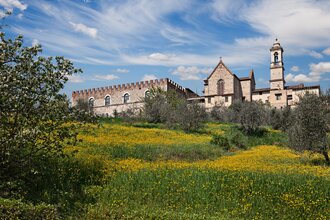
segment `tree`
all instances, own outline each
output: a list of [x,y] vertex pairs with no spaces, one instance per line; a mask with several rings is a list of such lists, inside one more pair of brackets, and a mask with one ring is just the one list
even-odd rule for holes
[[283,131],[285,131],[292,125],[290,125],[292,120],[291,117],[291,108],[288,106],[287,106],[282,109],[274,109],[276,108],[271,109],[270,113],[270,125],[271,125],[273,129],[279,129]]
[[294,149],[299,151],[308,150],[312,152],[317,153],[323,154],[326,161],[330,164],[328,153],[329,148],[327,141],[327,132],[326,113],[327,109],[324,103],[321,98],[314,94],[309,94],[308,93],[304,96],[300,97],[300,101],[297,106],[293,113],[293,123],[290,129],[288,129],[289,141],[290,147]]
[[264,107],[260,103],[252,101],[253,102],[243,102],[241,108],[239,112],[239,121],[241,125],[244,132],[248,134],[252,134],[256,132],[263,123],[264,121],[265,116],[265,112]]
[[202,129],[203,125],[207,118],[207,114],[204,107],[200,105],[196,102],[189,103],[185,100],[182,100],[178,105],[172,112],[171,110],[172,116],[172,123],[177,124],[178,124],[180,128],[184,130],[185,132],[198,131],[201,127]]
[[187,132],[195,131],[202,127],[202,125],[206,119],[207,115],[205,109],[196,103],[188,103],[186,99],[180,96],[174,91],[165,91],[160,88],[155,88],[150,91],[148,96],[144,98],[145,105],[144,106],[144,114],[147,121],[155,123],[165,123],[167,127],[172,128],[180,128]]
[[28,47],[23,47],[23,37],[19,36],[14,39],[7,39],[4,33],[0,33],[0,40],[0,144],[0,196],[8,196],[19,191],[24,191],[27,181],[33,181],[36,176],[40,175],[41,169],[38,165],[38,161],[43,160],[48,157],[63,157],[63,148],[65,144],[74,142],[76,139],[76,129],[77,124],[68,122],[86,116],[85,114],[81,114],[73,108],[69,108],[69,103],[67,97],[59,92],[67,81],[69,75],[81,72],[81,70],[74,68],[72,62],[62,57],[45,57],[39,56],[43,49],[39,45]]

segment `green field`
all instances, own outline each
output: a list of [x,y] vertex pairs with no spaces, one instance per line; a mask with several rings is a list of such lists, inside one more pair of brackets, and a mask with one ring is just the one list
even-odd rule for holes
[[[230,136],[236,129],[234,125],[212,123],[207,125],[203,132],[188,134],[181,131],[165,129],[158,125],[146,124],[126,125],[122,123],[105,123],[101,126],[87,125],[81,131],[79,137],[82,141],[76,146],[67,146],[67,152],[76,152],[75,157],[84,161],[100,161],[105,172],[100,185],[86,186],[85,192],[93,198],[93,202],[85,204],[78,218],[93,219],[330,219],[330,167],[323,165],[321,156],[295,153],[285,147],[286,138],[283,133],[269,129],[260,136],[256,137],[239,136],[244,142],[246,146],[244,150],[233,147],[229,150],[225,150],[220,146],[210,144],[213,134]],[[77,217],[78,213],[74,213],[72,217]]]

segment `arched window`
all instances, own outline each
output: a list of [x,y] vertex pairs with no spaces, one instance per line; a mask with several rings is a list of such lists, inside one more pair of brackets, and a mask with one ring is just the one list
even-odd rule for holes
[[111,105],[110,104],[110,97],[108,94],[105,98],[105,106]]
[[223,95],[224,93],[224,82],[221,78],[217,83],[217,91],[218,95]]
[[145,98],[150,98],[151,94],[151,93],[148,89],[145,93]]
[[129,94],[127,93],[125,93],[123,97],[124,101],[124,103],[128,103],[129,99]]
[[274,62],[275,64],[278,63],[278,53],[276,51],[274,54]]
[[95,101],[93,97],[91,97],[90,99],[89,97],[88,103],[89,107],[93,107],[94,105],[94,101]]

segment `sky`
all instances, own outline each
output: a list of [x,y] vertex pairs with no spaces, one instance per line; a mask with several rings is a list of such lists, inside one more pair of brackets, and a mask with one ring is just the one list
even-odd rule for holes
[[277,37],[284,50],[284,60],[286,85],[303,84],[308,85],[321,85],[322,91],[330,88],[330,1],[322,0],[167,0],[23,0],[0,0],[0,17],[4,16],[4,11],[12,11],[12,15],[3,20],[8,26],[5,30],[7,36],[12,37],[23,34],[25,46],[40,44],[43,49],[42,56],[63,56],[71,60],[76,67],[83,69],[83,74],[71,76],[63,91],[70,96],[72,91],[163,78],[168,78],[202,95],[203,82],[216,66],[221,58],[227,67],[239,77],[247,77],[251,69],[254,70],[257,88],[269,87],[270,69],[270,48]]

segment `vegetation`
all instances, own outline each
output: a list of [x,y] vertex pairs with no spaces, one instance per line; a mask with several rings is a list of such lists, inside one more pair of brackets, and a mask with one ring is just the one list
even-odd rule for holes
[[303,97],[300,97],[300,101],[297,107],[294,111],[294,120],[292,127],[288,131],[290,143],[290,146],[295,149],[300,151],[307,150],[315,153],[319,153],[324,155],[324,157],[328,164],[330,164],[330,160],[328,154],[329,149],[327,139],[327,129],[326,116],[325,112],[327,109],[325,108],[321,98],[313,94],[307,94]]
[[[63,211],[67,211],[81,201],[86,199],[83,189],[85,185],[99,182],[98,178],[91,180],[91,177],[101,176],[101,167],[97,165],[91,167],[85,166],[85,161],[78,161],[62,152],[66,145],[75,143],[80,121],[91,122],[95,119],[84,112],[69,107],[69,102],[66,96],[59,93],[69,76],[81,70],[74,68],[72,63],[62,57],[40,57],[41,46],[23,47],[23,37],[19,36],[14,40],[6,38],[4,33],[0,33],[0,48],[1,52],[0,61],[0,170],[0,197],[10,199],[18,199],[35,203],[43,202],[56,205]],[[2,211],[6,210],[11,203],[2,203],[6,205]],[[43,210],[38,218],[44,215]],[[26,205],[28,210],[31,205]],[[35,211],[38,211],[38,204]]]
[[[154,89],[145,99],[146,104],[143,111],[134,108],[122,113],[114,112],[115,118],[103,118],[100,125],[86,122],[95,122],[96,118],[91,115],[92,111],[86,102],[80,100],[76,108],[70,107],[66,96],[59,94],[69,75],[80,72],[72,63],[62,57],[48,58],[40,56],[41,46],[24,47],[22,36],[11,41],[1,32],[0,84],[0,219],[149,219],[213,219],[330,219],[330,167],[322,162],[321,155],[311,155],[310,152],[322,153],[329,163],[327,135],[329,128],[329,95],[318,97],[308,94],[302,98],[296,109],[273,110],[257,102],[236,102],[228,108],[220,105],[213,109],[210,115],[217,122],[207,123],[206,111],[197,103],[190,103],[173,93]],[[302,151],[299,155],[285,146]],[[272,129],[266,125],[283,130],[287,133]]]
[[145,105],[144,108],[144,114],[145,118],[148,122],[155,123],[165,123],[168,128],[178,128],[182,129],[187,132],[197,131],[203,127],[203,123],[207,120],[207,115],[205,109],[197,103],[188,103],[185,98],[180,96],[174,91],[164,91],[160,88],[155,88],[150,90],[150,92],[148,96],[144,98]]
[[[170,130],[159,128],[154,124],[126,125],[122,123],[112,124],[105,123],[100,127],[87,125],[79,136],[83,140],[76,146],[67,147],[68,151],[78,150],[76,157],[83,159],[96,158],[106,164],[105,175],[106,183],[101,186],[88,188],[88,192],[96,197],[95,203],[87,206],[86,218],[129,218],[133,219],[144,218],[182,218],[186,219],[217,218],[230,219],[234,218],[285,219],[315,218],[324,219],[330,218],[328,213],[330,193],[328,188],[330,173],[330,168],[326,166],[314,165],[316,161],[321,161],[320,157],[311,157],[308,153],[297,154],[284,147],[273,146],[268,143],[286,144],[285,134],[268,128],[263,135],[258,137],[245,135],[238,126],[232,124],[208,123],[202,133],[192,133],[188,134],[179,130]],[[236,131],[245,136],[241,139],[250,150],[243,150],[237,147],[231,147],[228,151],[219,145],[209,144],[213,136],[217,135],[230,138]]]

